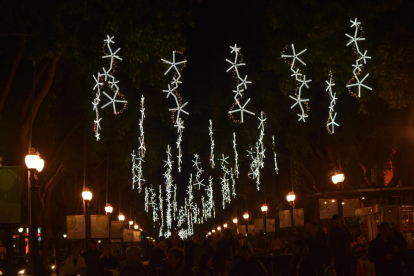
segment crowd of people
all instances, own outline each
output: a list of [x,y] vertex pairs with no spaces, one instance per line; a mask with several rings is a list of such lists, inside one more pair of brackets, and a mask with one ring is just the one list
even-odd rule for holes
[[290,256],[289,275],[296,276],[399,276],[412,270],[411,262],[408,256],[407,244],[402,234],[398,232],[395,226],[386,222],[379,224],[379,235],[370,242],[368,248],[361,250],[357,259],[351,249],[351,234],[338,215],[333,215],[333,226],[329,230],[325,227],[320,228],[316,222],[309,223],[306,228],[306,235],[301,239],[294,239],[289,245],[276,236],[269,242],[262,230],[255,237],[251,234],[246,236],[242,234],[234,235],[232,230],[228,228],[213,236],[208,236],[200,232],[196,234],[190,239],[182,240],[174,230],[168,240],[161,236],[154,247],[149,247],[145,253],[149,259],[144,267],[142,256],[144,253],[139,246],[131,246],[126,249],[124,259],[118,259],[114,256],[110,245],[105,245],[102,255],[93,240],[88,243],[88,250],[81,255],[79,247],[74,246],[71,254],[65,262],[62,275],[67,275],[128,276],[160,275],[171,276],[206,276],[221,275],[226,276],[273,275],[272,271],[265,267],[261,261],[262,257],[273,255],[285,255]]

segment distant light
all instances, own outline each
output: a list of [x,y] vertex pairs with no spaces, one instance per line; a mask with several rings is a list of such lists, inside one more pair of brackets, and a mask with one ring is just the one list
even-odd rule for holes
[[139,227],[136,223],[134,226],[134,230],[135,228],[137,230]]
[[345,202],[343,201],[340,203],[343,205],[345,205]]
[[21,274],[25,274],[26,270],[25,272],[25,269],[23,269],[19,271],[18,274],[23,275]]
[[210,232],[215,233],[215,229],[211,229],[213,230]]
[[333,184],[337,184],[343,182],[344,182],[345,177],[343,173],[340,171],[336,172],[332,177],[332,180]]
[[263,205],[261,208],[262,213],[263,212],[267,212],[268,210],[268,206],[267,205]]
[[210,232],[207,233],[210,237],[212,233]]
[[243,218],[247,220],[249,218],[249,214],[246,212],[243,216]]
[[25,230],[23,228],[19,228],[18,231],[20,233],[21,233]]
[[92,198],[92,194],[86,187],[86,190],[82,192],[82,198],[86,201],[90,201]]
[[98,243],[101,243],[101,240],[98,240]]
[[296,196],[295,195],[293,192],[289,192],[289,193],[286,197],[286,198],[288,202],[292,202],[295,201]]
[[63,238],[67,238],[67,234],[63,234]]
[[234,224],[237,224],[238,223],[238,219],[236,218],[234,218],[233,221]]
[[360,198],[363,200],[365,200],[365,197]]
[[335,201],[335,199],[332,199],[331,202],[334,203]]
[[112,213],[113,209],[113,208],[109,203],[106,207],[105,205],[105,212],[108,213]]
[[324,204],[327,204],[327,200],[325,198]]
[[118,217],[119,221],[124,221],[125,220],[125,216],[121,213],[121,215],[120,213]]
[[217,228],[218,231],[221,231],[221,227],[219,225]]
[[226,222],[224,225],[223,223],[223,228],[227,228],[228,226],[228,224]]
[[129,222],[129,226],[130,224],[132,226],[134,223],[134,221],[130,220]]

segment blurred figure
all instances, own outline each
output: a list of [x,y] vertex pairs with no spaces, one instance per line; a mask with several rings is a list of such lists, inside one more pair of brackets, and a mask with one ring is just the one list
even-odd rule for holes
[[343,225],[341,218],[338,214],[334,214],[332,219],[333,219],[334,226],[329,230],[328,235],[328,241],[329,249],[331,257],[334,257],[336,272],[338,276],[350,276],[350,256],[351,252],[350,247],[351,239],[349,229]]
[[167,248],[165,240],[161,240],[157,245],[157,247],[153,249],[149,260],[149,264],[159,264],[163,263],[165,258],[166,258],[166,248]]
[[323,266],[324,256],[324,249],[326,250],[328,249],[324,247],[324,243],[322,237],[322,236],[318,231],[318,224],[315,222],[311,222],[310,225],[310,230],[309,234],[305,239],[305,243],[307,247],[309,250],[309,258],[311,263],[313,267],[313,275],[315,275],[315,273],[319,276],[323,276],[324,272]]
[[199,261],[201,257],[202,256],[206,254],[212,256],[214,255],[214,251],[212,247],[206,242],[205,241],[204,235],[202,232],[198,232],[195,236],[195,242],[192,247],[190,247],[186,253],[185,257],[185,261],[186,265],[189,269],[190,270],[195,271],[194,268],[198,268],[199,266]]
[[368,252],[367,250],[363,250],[362,252],[361,250],[361,257],[357,262],[357,267],[356,276],[373,276],[377,275],[375,273],[374,264],[369,261],[368,258]]
[[265,238],[263,230],[260,230],[255,241],[254,240],[253,245],[254,255],[257,256],[264,256],[268,254],[269,241]]
[[173,248],[168,252],[167,261],[167,266],[164,272],[165,276],[179,276],[192,275],[185,270],[184,256],[182,250],[178,248]]
[[375,267],[375,271],[377,276],[386,276],[391,275],[398,276],[402,275],[402,269],[401,265],[402,259],[402,254],[398,242],[392,239],[392,229],[389,223],[383,221],[378,227],[380,232],[376,238],[369,242],[368,255],[369,261],[373,262]]
[[126,257],[125,264],[120,273],[119,276],[143,276],[147,275],[146,271],[142,263],[141,258],[141,250],[139,247],[135,246],[131,246],[127,248],[125,253]]
[[119,270],[119,265],[117,261],[115,256],[113,255],[113,251],[111,246],[109,245],[105,245],[104,248],[102,256],[100,257],[99,264],[99,270],[101,274],[99,275],[106,276],[117,275],[117,274]]
[[252,257],[252,253],[247,246],[242,246],[240,250],[240,255],[235,262],[234,262],[228,275],[233,276],[253,276],[251,275],[259,276],[263,276],[267,275],[266,271],[260,261]]
[[166,240],[167,250],[169,250],[173,248],[178,248],[183,249],[184,245],[184,243],[180,237],[179,238],[178,232],[177,230],[173,230],[171,236]]
[[239,253],[239,244],[233,236],[232,230],[230,228],[226,228],[223,232],[223,238],[218,242],[217,247],[217,258],[216,271],[222,273],[222,275],[228,275],[232,266],[233,262],[235,258]]
[[88,241],[88,250],[83,253],[82,256],[85,260],[87,269],[87,275],[90,276],[99,276],[99,261],[101,254],[101,253],[97,248],[96,241],[92,239]]
[[200,257],[198,271],[196,272],[195,273],[196,276],[214,276],[213,261],[213,259],[211,255],[210,255],[205,254]]
[[80,255],[80,248],[76,245],[72,247],[72,249],[71,253],[65,262],[63,274],[65,275],[78,274],[83,275],[81,276],[86,275],[86,266],[85,259],[81,256]]
[[270,252],[276,255],[277,255],[281,254],[282,248],[282,242],[278,236],[279,235],[275,234],[275,237],[272,239],[270,247]]
[[293,256],[291,260],[291,266],[290,275],[293,276],[314,276],[315,274],[314,268],[309,257],[309,251],[304,241],[298,240],[294,242],[293,241],[292,248]]

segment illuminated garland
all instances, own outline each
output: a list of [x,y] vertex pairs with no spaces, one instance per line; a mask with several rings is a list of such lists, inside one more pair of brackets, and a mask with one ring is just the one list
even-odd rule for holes
[[209,129],[209,133],[211,145],[210,154],[210,159],[209,157],[211,168],[214,168],[215,164],[214,159],[214,148],[215,144],[213,138],[212,119],[209,120],[210,124]]
[[[179,173],[180,171],[181,173],[182,155],[181,145],[182,139],[182,133],[184,128],[184,121],[180,117],[181,112],[185,114],[189,115],[189,113],[183,109],[189,102],[182,103],[182,99],[178,91],[178,87],[181,82],[180,80],[182,76],[180,72],[182,68],[178,70],[177,65],[183,65],[184,68],[187,61],[183,55],[183,54],[177,51],[173,51],[172,61],[168,61],[164,59],[160,59],[165,63],[171,66],[165,71],[164,75],[166,75],[174,68],[174,74],[171,82],[168,86],[167,90],[162,91],[167,94],[166,98],[169,98],[170,94],[174,98],[176,106],[175,108],[171,108],[168,110],[172,112],[171,118],[174,124],[174,127],[178,128],[177,132],[180,133],[176,143],[178,151],[177,157],[178,161],[177,164]],[[184,60],[176,63],[176,52],[183,56]]]
[[[230,69],[229,67],[226,72],[232,70],[237,82],[236,90],[233,90],[233,93],[235,93],[234,99],[235,101],[232,105],[229,112],[229,117],[236,123],[243,123],[244,119],[243,112],[248,113],[254,116],[254,113],[244,108],[250,102],[250,98],[243,104],[239,103],[243,95],[244,90],[247,90],[247,84],[251,84],[253,82],[247,80],[247,74],[243,79],[240,75],[238,68],[239,66],[243,66],[246,64],[242,62],[242,56],[240,50],[242,48],[237,48],[236,43],[234,46],[230,46],[231,50],[231,53],[235,52],[235,57],[234,62],[226,59],[227,63],[228,61],[231,65]],[[241,120],[236,120],[232,114],[236,112],[240,112]],[[234,111],[235,106],[240,107]],[[238,59],[240,55],[240,61]],[[244,89],[241,88],[244,87]]]
[[329,74],[330,78],[328,83],[328,81],[326,81],[327,85],[326,91],[328,92],[330,99],[329,111],[329,115],[326,127],[329,134],[334,134],[334,127],[340,125],[335,122],[335,120],[338,112],[334,112],[334,106],[335,108],[337,98],[336,97],[336,93],[333,92],[332,87],[336,85],[335,84],[333,78],[332,72],[330,70]]
[[146,150],[144,138],[144,131],[143,124],[145,116],[144,100],[146,99],[142,95],[140,103],[140,109],[141,117],[139,121],[140,136],[139,139],[139,146],[135,154],[135,149],[132,154],[132,175],[133,173],[132,182],[132,188],[134,191],[135,185],[140,193],[142,189],[142,185],[145,183],[145,178],[143,177],[143,173],[142,164],[144,161]]
[[252,148],[248,152],[248,156],[251,159],[250,170],[248,174],[249,177],[256,180],[256,187],[259,192],[260,188],[260,169],[265,167],[264,166],[265,150],[263,142],[264,134],[264,127],[266,120],[265,114],[262,110],[261,115],[261,117],[258,117],[260,124],[259,122],[260,135],[255,147],[256,151],[254,152]]
[[159,207],[160,213],[161,223],[159,231],[159,236],[163,236],[164,222],[163,205],[162,188],[161,184],[160,186],[159,184]]
[[165,187],[166,199],[165,197],[166,205],[166,220],[167,232],[170,232],[172,228],[172,220],[173,206],[171,200],[171,194],[173,191],[173,181],[171,173],[172,171],[172,166],[174,162],[175,161],[172,161],[171,149],[169,145],[168,144],[166,154],[167,152],[167,161],[164,161],[165,164],[164,167],[167,167],[165,174],[164,172],[165,183]]
[[236,135],[234,131],[233,136],[233,147],[235,158],[235,164],[234,171],[236,178],[238,178],[240,173],[239,170],[238,158],[238,154],[236,146],[237,145],[236,142]]
[[[114,67],[116,67],[116,63],[115,59],[122,60],[117,54],[121,48],[119,48],[115,51],[113,51],[110,44],[114,42],[114,37],[106,36],[108,37],[104,41],[103,50],[107,46],[109,52],[101,58],[110,58],[110,66],[108,69],[102,68],[103,73],[98,72],[97,78],[93,74],[93,77],[96,83],[93,90],[97,89],[94,100],[92,103],[95,114],[94,126],[94,130],[96,141],[100,141],[100,132],[101,128],[100,124],[102,119],[99,113],[99,106],[101,99],[101,94],[101,90],[105,82],[115,95],[109,96],[104,90],[102,92],[110,101],[100,107],[102,109],[111,104],[112,104],[115,116],[121,113],[127,108],[127,102],[124,97],[119,91],[118,82],[112,74],[115,72]],[[124,103],[123,107],[117,112],[115,103]],[[118,96],[121,100],[117,99]]]
[[[355,17],[355,21],[350,20],[351,24],[351,28],[354,27],[355,29],[354,37],[348,34],[344,34],[350,38],[346,46],[353,44],[354,52],[358,58],[353,66],[354,68],[353,72],[353,76],[348,82],[346,86],[348,90],[351,95],[357,97],[361,97],[361,86],[369,90],[372,90],[372,88],[364,84],[363,83],[369,75],[369,73],[362,78],[360,81],[358,77],[362,70],[363,65],[366,64],[366,59],[371,59],[371,57],[367,56],[367,50],[363,53],[359,48],[358,41],[362,41],[366,39],[362,37],[363,30],[360,24],[357,20]],[[349,89],[354,86],[358,86],[358,94],[356,94]],[[358,30],[362,31],[361,32],[361,36],[358,36]],[[355,79],[357,83],[352,83]]]
[[[297,104],[299,106],[301,113],[297,114],[299,117],[298,121],[302,121],[305,122],[305,120],[308,116],[309,107],[308,105],[309,99],[302,98],[302,90],[304,86],[309,87],[307,83],[312,81],[310,80],[306,80],[306,75],[302,75],[299,69],[295,65],[295,61],[298,61],[304,65],[307,65],[298,57],[308,49],[301,50],[297,55],[295,51],[294,44],[291,44],[291,46],[293,53],[292,55],[286,55],[284,54],[288,47],[287,45],[282,52],[281,57],[290,65],[290,69],[294,73],[290,76],[294,76],[296,81],[298,82],[296,90],[294,96],[290,95],[288,96],[296,102],[291,106],[292,110]],[[291,64],[286,58],[292,58]]]
[[275,145],[275,140],[273,135],[272,138],[272,143],[274,155],[274,159],[275,171],[277,175],[279,171],[279,170],[277,162],[277,158],[275,157],[277,157]]
[[230,173],[231,172],[227,169],[226,164],[228,164],[228,163],[227,159],[230,157],[225,157],[223,153],[222,156],[219,160],[221,161],[221,168],[223,172],[223,176],[221,177],[220,178],[221,182],[222,202],[222,208],[225,209],[225,204],[231,202],[231,196],[229,184],[229,180],[227,177]]
[[195,180],[193,184],[193,186],[195,186],[197,190],[200,190],[201,188],[201,186],[205,186],[203,183],[204,179],[201,179],[201,176],[204,171],[199,165],[202,163],[199,160],[199,156],[198,154],[194,154],[194,159],[196,159],[192,161],[193,163],[193,167],[197,168],[196,169],[196,175]]

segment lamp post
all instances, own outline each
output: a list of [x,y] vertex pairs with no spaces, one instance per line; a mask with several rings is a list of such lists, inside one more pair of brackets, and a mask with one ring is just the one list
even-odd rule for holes
[[246,221],[246,237],[248,233],[248,224],[249,220],[248,222],[249,216],[250,215],[246,212],[243,216],[243,217]]
[[31,210],[30,217],[31,215],[29,238],[29,248],[31,256],[30,261],[33,274],[36,275],[39,273],[38,248],[38,214],[39,192],[39,184],[37,180],[36,174],[42,171],[44,167],[44,160],[40,158],[39,154],[38,154],[33,147],[25,158],[25,162],[30,174],[30,183],[31,205]]
[[264,233],[266,233],[266,224],[267,214],[268,208],[266,204],[264,204],[261,208],[262,213],[263,211],[264,217]]
[[88,241],[91,237],[91,217],[90,202],[92,198],[92,193],[86,188],[82,193],[82,197],[85,203],[85,215],[84,213],[85,219],[86,238]]
[[296,197],[294,193],[292,192],[294,191],[290,192],[289,193],[286,198],[287,198],[287,200],[290,204],[290,208],[291,224],[293,233],[295,233],[294,221],[293,214],[294,206],[294,202]]

